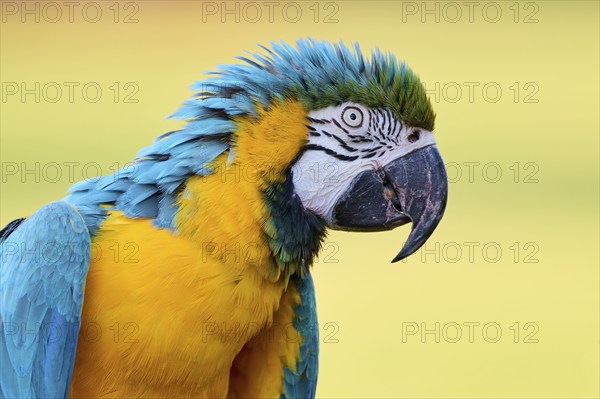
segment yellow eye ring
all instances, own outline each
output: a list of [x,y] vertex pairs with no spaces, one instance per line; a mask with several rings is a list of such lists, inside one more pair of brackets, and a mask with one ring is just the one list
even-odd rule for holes
[[363,116],[363,112],[357,107],[350,106],[345,108],[341,115],[344,123],[349,126],[353,128],[357,128],[361,126],[363,122],[364,117]]

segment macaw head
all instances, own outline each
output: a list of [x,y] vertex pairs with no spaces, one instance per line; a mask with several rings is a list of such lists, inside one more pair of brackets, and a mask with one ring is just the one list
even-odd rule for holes
[[[423,114],[408,120],[384,102],[380,105],[367,106],[368,100],[362,102],[346,101],[339,104],[309,111],[309,136],[303,152],[293,166],[293,178],[295,191],[306,208],[322,217],[330,228],[342,230],[363,231],[389,230],[412,221],[412,231],[402,249],[393,261],[398,261],[415,252],[432,234],[443,215],[446,204],[448,186],[445,168],[432,133],[433,115],[427,98],[418,91],[423,89],[419,86],[414,97],[401,106],[405,108],[421,107]],[[369,95],[360,89],[357,95]],[[404,68],[403,74],[413,74]]]
[[187,103],[174,115],[189,122],[177,140],[184,143],[186,130],[190,140],[200,135],[214,143],[223,142],[229,153],[229,164],[254,164],[263,178],[259,184],[264,193],[271,216],[273,247],[276,252],[295,253],[302,259],[308,256],[304,251],[302,242],[312,242],[310,236],[322,226],[340,230],[361,231],[389,230],[410,222],[413,229],[394,262],[414,253],[433,233],[445,210],[448,189],[446,171],[433,134],[435,116],[423,85],[414,73],[392,55],[374,51],[370,59],[365,58],[356,44],[352,50],[342,44],[333,44],[308,39],[298,41],[296,49],[284,43],[273,43],[272,48],[262,47],[266,54],[253,54],[254,59],[239,57],[245,64],[222,65],[214,76],[196,83],[197,97]]

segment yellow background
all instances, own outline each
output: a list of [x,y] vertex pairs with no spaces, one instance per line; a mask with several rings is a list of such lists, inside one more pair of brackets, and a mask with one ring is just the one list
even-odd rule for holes
[[[137,1],[136,23],[121,22],[135,7],[120,3],[119,23],[114,23],[113,1],[99,3],[103,13],[99,23],[85,21],[80,3],[70,23],[66,14],[56,23],[45,21],[56,17],[51,7],[35,22],[35,16],[4,13],[1,28],[1,81],[43,85],[49,82],[97,82],[104,91],[98,103],[85,102],[79,88],[70,104],[66,89],[57,103],[10,95],[1,102],[1,154],[2,162],[1,223],[30,214],[47,202],[60,198],[73,182],[94,174],[97,164],[105,174],[127,162],[156,136],[181,125],[175,121],[163,119],[191,94],[187,87],[209,70],[269,41],[310,36],[334,41],[359,42],[364,50],[378,46],[408,61],[432,90],[440,83],[434,105],[437,112],[436,134],[452,180],[446,216],[426,247],[433,253],[419,252],[405,262],[389,264],[407,236],[408,226],[392,232],[367,234],[332,232],[314,272],[322,331],[318,397],[599,397],[598,149],[599,123],[599,10],[597,1],[570,2],[562,1],[521,2],[516,23],[513,2],[498,2],[503,14],[497,24],[486,21],[481,10],[486,7],[488,19],[496,17],[487,2],[478,2],[470,23],[467,6],[458,1],[463,16],[453,24],[456,10],[444,3],[427,2],[428,9],[440,9],[440,22],[428,13],[421,22],[422,3],[348,1],[316,3],[320,13],[315,23],[314,2],[298,2],[303,14],[295,24],[293,10],[284,16],[279,2],[271,24],[263,2],[258,2],[264,15],[255,22],[254,10],[240,8],[239,23],[233,15],[203,15],[201,2]],[[115,81],[122,88],[128,81],[137,84],[136,103],[115,102],[110,87]],[[440,337],[402,334],[411,324],[432,329],[440,322]],[[489,82],[503,91],[498,101],[493,103],[481,90]],[[503,333],[498,342],[491,343],[496,331],[481,332],[485,323],[497,323]],[[452,344],[454,323],[462,327],[462,338]],[[467,322],[479,323],[469,343]],[[39,161],[39,171],[21,176],[22,164],[32,170]],[[472,102],[464,82],[476,82]],[[58,179],[47,164],[63,165]],[[536,342],[523,342],[537,325]],[[325,15],[333,11],[338,22],[324,23]],[[418,8],[416,16],[402,12],[413,5]],[[72,179],[64,162],[75,162]],[[468,162],[478,163],[470,180]],[[514,97],[515,81],[521,90],[517,103]],[[462,87],[462,97],[456,101],[455,86]],[[523,22],[532,11],[537,22]],[[537,88],[536,92],[527,103],[523,97]],[[4,173],[17,164],[17,175]],[[520,336],[515,337],[514,323],[519,323]],[[467,244],[475,248],[470,259]],[[495,184],[497,169],[503,174]]]

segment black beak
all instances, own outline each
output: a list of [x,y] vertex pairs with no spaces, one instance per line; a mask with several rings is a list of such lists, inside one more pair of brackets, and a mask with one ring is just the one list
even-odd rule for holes
[[448,187],[446,171],[442,158],[435,145],[430,145],[403,156],[387,164],[380,170],[370,170],[357,175],[350,188],[335,206],[332,216],[332,227],[345,230],[374,231],[389,230],[412,221],[412,229],[407,241],[400,252],[391,262],[396,262],[409,256],[421,247],[431,235],[442,218],[446,206]]
[[399,200],[402,211],[412,220],[412,229],[407,241],[400,252],[391,262],[396,262],[407,257],[419,249],[432,234],[443,216],[447,202],[448,184],[445,166],[436,145],[431,145],[418,150],[392,162],[385,166],[384,170],[390,181]]

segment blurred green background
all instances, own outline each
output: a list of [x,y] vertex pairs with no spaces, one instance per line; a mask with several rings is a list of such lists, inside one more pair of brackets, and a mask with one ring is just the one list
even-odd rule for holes
[[319,397],[400,397],[413,398],[470,397],[599,397],[599,164],[599,3],[595,1],[477,2],[379,2],[365,1],[307,2],[235,2],[159,1],[75,3],[3,1],[0,46],[1,100],[1,224],[30,214],[49,201],[61,198],[72,183],[122,167],[157,136],[182,124],[165,118],[190,95],[189,85],[220,64],[234,62],[234,57],[274,40],[292,41],[307,36],[334,41],[359,42],[364,51],[377,46],[406,60],[426,84],[438,115],[435,130],[451,181],[447,214],[426,247],[404,262],[389,264],[408,235],[408,226],[392,232],[364,234],[332,232],[314,269],[321,333]]

